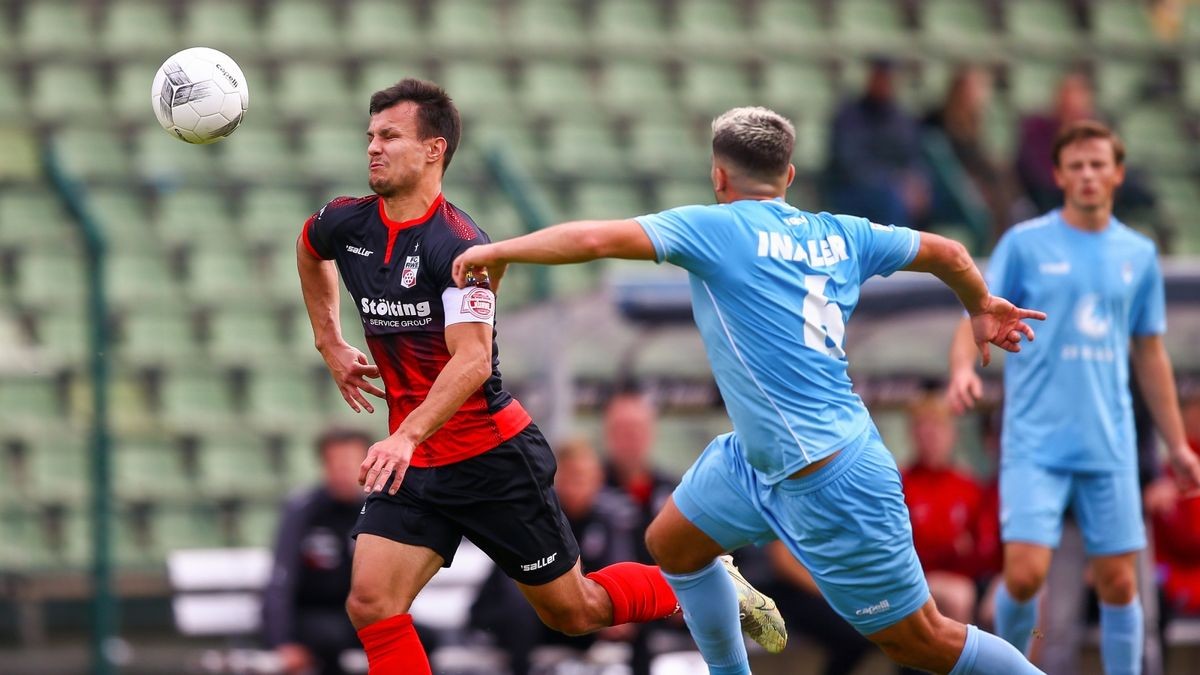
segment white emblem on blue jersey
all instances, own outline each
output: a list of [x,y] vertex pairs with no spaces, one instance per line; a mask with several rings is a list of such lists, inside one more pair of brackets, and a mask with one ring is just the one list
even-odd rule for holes
[[1099,306],[1099,297],[1095,294],[1087,294],[1078,302],[1075,313],[1075,321],[1077,329],[1086,336],[1096,339],[1101,339],[1109,334],[1112,322],[1110,317],[1103,314]]

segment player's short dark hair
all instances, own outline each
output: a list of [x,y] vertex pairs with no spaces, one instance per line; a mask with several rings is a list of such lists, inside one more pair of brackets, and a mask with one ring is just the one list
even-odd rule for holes
[[359,443],[365,448],[369,448],[373,443],[372,437],[364,431],[347,427],[332,427],[324,430],[317,437],[315,444],[316,451],[319,457],[323,457],[328,449],[334,446],[349,443]]
[[712,149],[714,156],[725,159],[754,176],[772,179],[786,172],[794,149],[795,131],[791,122],[774,111],[760,107],[744,107],[733,109],[716,118],[712,124]]
[[1125,157],[1125,147],[1121,139],[1115,132],[1103,123],[1093,120],[1084,120],[1069,124],[1059,131],[1055,139],[1052,152],[1052,157],[1055,168],[1059,166],[1063,149],[1075,143],[1086,140],[1099,139],[1109,141],[1113,150],[1115,163],[1119,166],[1123,164]]
[[432,82],[414,78],[405,78],[392,86],[374,93],[370,98],[369,114],[373,115],[404,102],[412,102],[418,106],[418,116],[419,132],[423,138],[443,137],[448,145],[443,155],[443,173],[448,167],[461,138],[461,121],[459,113],[453,101],[444,89]]

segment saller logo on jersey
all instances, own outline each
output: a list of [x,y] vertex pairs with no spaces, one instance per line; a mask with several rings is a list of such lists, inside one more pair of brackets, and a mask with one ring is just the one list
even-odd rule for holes
[[487,290],[480,288],[475,288],[463,297],[461,312],[468,313],[480,319],[489,319],[493,316],[494,310],[494,304],[493,295]]
[[420,262],[420,256],[407,256],[401,278],[401,286],[405,288],[411,288],[415,286]]

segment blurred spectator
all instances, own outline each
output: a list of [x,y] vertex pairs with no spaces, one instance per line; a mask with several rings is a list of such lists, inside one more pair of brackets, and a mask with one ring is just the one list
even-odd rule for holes
[[656,439],[657,413],[647,396],[634,390],[627,389],[619,392],[608,401],[604,414],[604,438],[606,455],[605,480],[608,486],[626,495],[638,510],[636,561],[653,565],[653,560],[646,549],[641,535],[671,495],[678,481],[655,468],[652,459],[652,452]]
[[[1167,468],[1167,475],[1160,478],[1144,491],[1145,509],[1152,519],[1157,561],[1165,595],[1171,609],[1181,614],[1200,615],[1200,495],[1181,495]],[[1191,448],[1200,454],[1200,396],[1185,402],[1183,408],[1184,422]]]
[[833,122],[828,180],[828,200],[833,211],[858,214],[878,223],[912,226],[923,223],[931,204],[931,187],[921,161],[920,132],[918,122],[900,107],[895,97],[894,64],[886,59],[872,60],[865,92],[861,98],[844,104],[836,114]]
[[[969,195],[989,212],[993,231],[998,233],[1008,225],[1012,193],[1007,172],[991,157],[986,145],[984,134],[985,117],[992,98],[993,80],[989,70],[979,66],[963,66],[956,71],[949,86],[944,103],[926,115],[922,122],[927,134],[940,134],[948,144],[969,182]],[[955,212],[954,202],[945,187],[935,187],[935,218],[962,221],[965,217]]]
[[969,474],[954,468],[952,457],[958,439],[955,421],[947,404],[941,398],[930,395],[914,403],[909,412],[915,461],[902,472],[905,496],[912,520],[914,545],[927,577],[931,593],[941,611],[950,618],[965,623],[974,622],[977,597],[976,579],[980,565],[977,541],[977,525],[981,519],[984,490]]
[[[1018,181],[1038,213],[1049,211],[1062,206],[1063,196],[1055,181],[1052,148],[1059,130],[1070,123],[1091,119],[1099,119],[1104,116],[1095,107],[1093,87],[1089,78],[1081,72],[1074,72],[1065,76],[1058,86],[1053,109],[1048,113],[1025,116],[1020,123],[1016,165]],[[1127,172],[1126,178],[1115,198],[1115,211],[1152,207],[1156,199],[1144,176],[1131,167]],[[1136,156],[1136,139],[1131,139],[1131,154]]]
[[[620,561],[633,559],[634,541],[641,538],[641,530],[636,529],[636,515],[625,498],[614,491],[604,489],[604,472],[594,449],[586,441],[575,439],[559,444],[556,451],[557,469],[555,477],[555,490],[580,548],[580,562],[585,573]],[[523,598],[516,584],[495,566],[471,607],[471,626],[494,635],[496,645],[509,655],[509,665],[512,675],[526,675],[531,672],[531,655],[536,646],[556,645],[584,652],[599,639],[628,640],[635,635],[637,627],[633,625],[616,626],[597,633],[580,636],[568,636],[548,628],[541,622],[532,606]]]
[[746,547],[735,553],[736,562],[742,574],[763,592],[775,600],[783,616],[794,644],[800,644],[805,637],[812,640],[805,645],[824,649],[827,658],[819,672],[823,675],[847,675],[854,672],[868,654],[876,650],[873,644],[834,611],[824,598],[808,570],[795,558],[782,542],[775,541],[762,548]]
[[357,476],[371,442],[371,438],[360,432],[334,428],[322,434],[317,443],[322,470],[322,483],[290,498],[284,507],[275,546],[273,572],[265,592],[263,611],[264,636],[268,646],[275,650],[281,661],[283,672],[290,674],[311,673],[334,675],[343,673],[338,660],[344,651],[363,649],[343,607],[350,588],[353,540],[348,536],[358,518],[364,497]]

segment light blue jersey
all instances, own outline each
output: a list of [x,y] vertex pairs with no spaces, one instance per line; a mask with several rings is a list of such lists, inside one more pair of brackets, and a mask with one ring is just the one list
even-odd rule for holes
[[1090,234],[1066,224],[1057,210],[1038,218],[1015,226],[1000,239],[987,270],[990,291],[1020,306],[1045,311],[1048,318],[1037,326],[1037,340],[1006,356],[1003,455],[1005,461],[1029,460],[1042,466],[1077,471],[1135,470],[1137,462],[1129,383],[1129,344],[1131,337],[1165,333],[1166,324],[1163,280],[1153,242],[1114,219],[1104,231]]
[[637,218],[653,243],[658,261],[675,264],[689,271],[693,310],[719,388],[748,462],[764,484],[770,485],[858,440],[871,427],[868,411],[852,389],[843,344],[845,326],[857,304],[861,284],[872,275],[888,275],[912,262],[919,248],[919,234],[907,228],[877,225],[858,217],[803,212],[779,199],[766,201],[747,200],[716,206],[687,206]]

